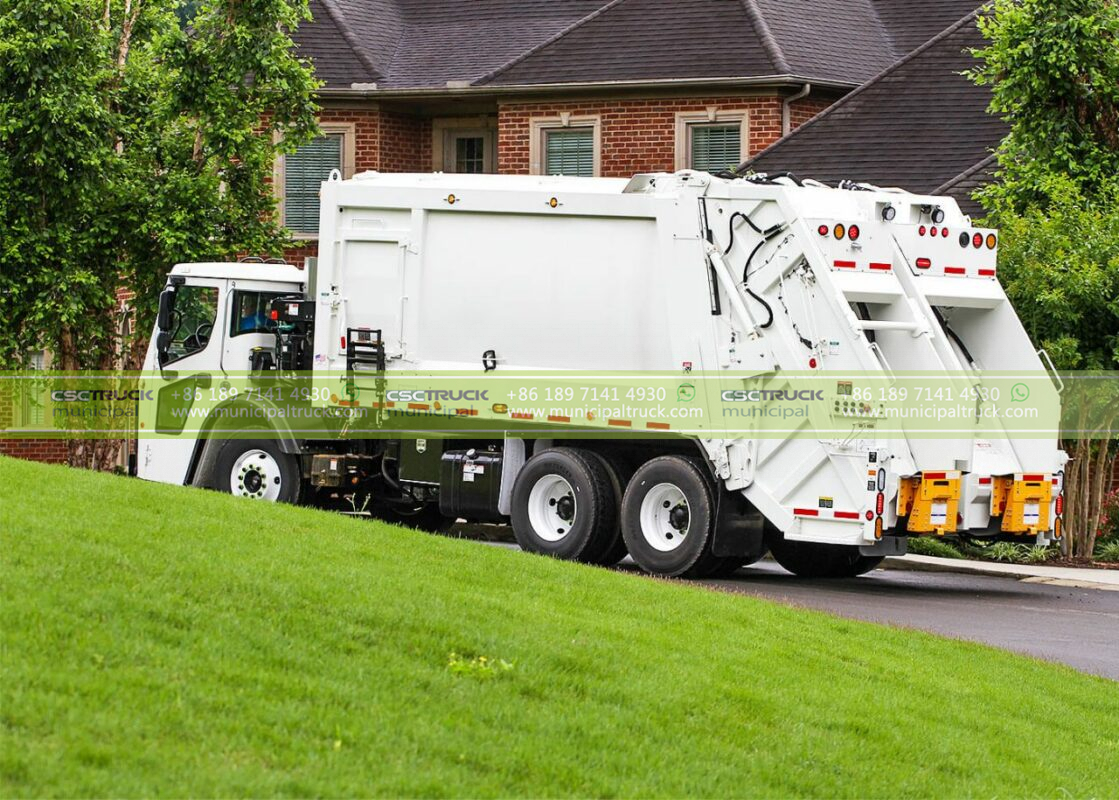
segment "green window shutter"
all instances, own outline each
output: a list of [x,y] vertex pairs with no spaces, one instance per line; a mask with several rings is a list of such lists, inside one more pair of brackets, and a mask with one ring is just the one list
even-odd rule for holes
[[563,129],[545,131],[545,173],[551,175],[582,176],[594,176],[594,134],[591,128]]
[[741,161],[741,126],[737,124],[725,124],[721,125],[691,125],[691,154],[690,164],[692,169],[709,172],[716,172],[738,166]]
[[343,136],[338,133],[314,139],[285,157],[284,172],[284,223],[289,230],[304,233],[317,233],[319,222],[319,203],[320,183],[327,179],[333,169],[342,169]]

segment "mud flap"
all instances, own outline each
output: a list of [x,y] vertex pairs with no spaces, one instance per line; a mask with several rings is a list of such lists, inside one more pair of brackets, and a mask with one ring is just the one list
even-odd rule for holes
[[766,521],[763,515],[738,492],[719,490],[718,509],[711,546],[713,555],[720,557],[744,558],[759,559],[764,553],[766,548],[764,537]]

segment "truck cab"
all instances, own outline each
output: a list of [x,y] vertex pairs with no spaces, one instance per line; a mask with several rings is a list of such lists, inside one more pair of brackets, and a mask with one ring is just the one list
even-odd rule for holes
[[274,298],[303,294],[307,286],[306,271],[289,264],[244,261],[235,263],[196,263],[175,265],[161,296],[155,336],[151,340],[143,365],[145,389],[152,390],[155,401],[153,419],[144,421],[146,425],[158,420],[160,430],[167,430],[169,435],[139,439],[137,466],[138,476],[150,480],[182,484],[186,481],[197,439],[175,435],[174,427],[182,428],[197,390],[220,390],[223,377],[248,372],[253,349],[269,347],[274,341],[273,324],[268,311]]

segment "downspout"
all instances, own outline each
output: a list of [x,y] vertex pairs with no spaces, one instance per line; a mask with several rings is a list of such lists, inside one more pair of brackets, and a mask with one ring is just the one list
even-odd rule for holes
[[804,98],[808,96],[812,88],[810,83],[805,83],[801,89],[796,93],[788,97],[783,101],[782,108],[782,136],[788,135],[791,131],[791,104],[796,101]]

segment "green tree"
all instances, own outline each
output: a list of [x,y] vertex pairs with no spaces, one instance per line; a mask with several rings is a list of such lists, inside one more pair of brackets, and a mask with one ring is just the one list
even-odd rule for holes
[[[49,350],[60,369],[102,369],[139,364],[154,319],[156,299],[169,267],[178,261],[232,258],[242,252],[279,254],[287,240],[277,221],[270,185],[274,157],[307,141],[316,131],[315,81],[309,64],[295,56],[290,33],[308,15],[307,0],[0,0],[0,283],[0,367],[20,366],[32,351]],[[72,461],[102,465],[111,455],[106,447],[73,444]],[[123,335],[116,296],[120,288],[132,293],[132,333]]]
[[[976,194],[990,214],[989,221],[1002,229],[999,277],[1032,339],[1050,353],[1058,369],[1119,369],[1119,4],[1112,0],[996,0],[991,12],[978,23],[989,44],[975,53],[981,64],[970,76],[993,91],[989,112],[1006,117],[1012,128],[998,148],[998,181]],[[1091,557],[1103,500],[1113,471],[1115,414],[1105,413],[1093,423],[1097,439],[1067,439],[1064,445],[1072,457],[1066,473],[1067,523],[1066,549],[1073,555]],[[1089,425],[1082,417],[1078,431]]]
[[1032,205],[1045,202],[1048,175],[1065,175],[1089,196],[1119,173],[1119,4],[1113,0],[995,0],[992,13],[980,18],[979,27],[989,45],[974,52],[981,65],[970,74],[977,83],[992,87],[993,96],[989,111],[1010,120],[1011,130],[998,149],[1000,182],[982,190],[984,205],[1001,210],[1023,211]]

